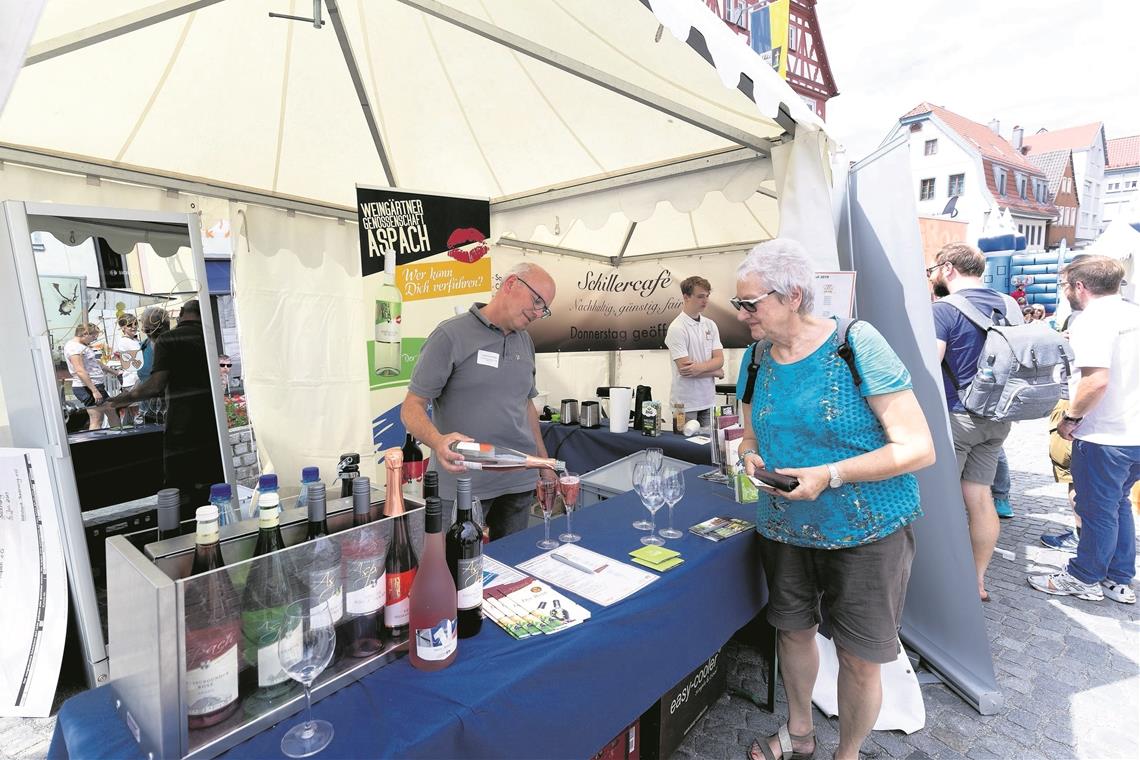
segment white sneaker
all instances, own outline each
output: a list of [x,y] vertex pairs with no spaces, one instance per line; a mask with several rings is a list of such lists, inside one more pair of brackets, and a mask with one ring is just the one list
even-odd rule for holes
[[1115,601],[1126,604],[1132,604],[1136,603],[1137,598],[1134,590],[1129,585],[1112,582],[1108,580],[1102,580],[1100,584],[1103,590],[1103,595]]
[[1065,569],[1052,574],[1042,575],[1031,575],[1027,577],[1028,583],[1034,588],[1045,593],[1055,595],[1070,595],[1089,601],[1101,601],[1104,597],[1104,593],[1100,584],[1094,583],[1088,585],[1071,576]]

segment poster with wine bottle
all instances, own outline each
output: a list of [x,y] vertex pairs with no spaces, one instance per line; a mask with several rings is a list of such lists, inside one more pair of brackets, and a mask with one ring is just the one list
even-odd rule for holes
[[358,185],[359,240],[363,293],[362,318],[367,326],[367,367],[373,417],[373,438],[377,450],[402,444],[405,433],[397,412],[424,341],[439,322],[469,308],[474,301],[487,301],[492,287],[491,258],[489,254],[490,208],[489,199],[430,194]]

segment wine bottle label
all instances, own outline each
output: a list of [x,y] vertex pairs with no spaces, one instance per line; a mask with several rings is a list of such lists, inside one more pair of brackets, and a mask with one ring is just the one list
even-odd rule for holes
[[346,580],[345,607],[347,613],[351,615],[370,614],[376,612],[385,605],[387,582],[382,558],[373,557],[359,560],[350,560],[345,562]]
[[482,568],[482,555],[474,558],[457,560],[457,605],[459,609],[471,609],[480,605],[483,597]]
[[258,687],[262,688],[277,685],[286,681],[289,677],[281,663],[281,651],[291,654],[290,659],[299,659],[302,648],[302,630],[300,626],[295,626],[288,631],[282,631],[280,643],[276,640],[263,646],[259,646],[257,653]]
[[444,618],[431,628],[419,628],[415,630],[415,645],[418,656],[423,660],[436,661],[447,659],[457,649],[457,622],[455,618]]
[[470,470],[484,470],[483,463],[466,460],[460,463],[465,469]]
[[219,522],[210,521],[212,522],[199,523],[196,532],[196,543],[200,545],[208,545],[219,542]]
[[459,441],[454,444],[454,451],[461,452],[476,453],[491,449],[492,447],[488,445],[481,444],[477,442],[469,441]]
[[328,613],[333,625],[338,624],[344,614],[343,585],[339,566],[309,573],[311,595],[316,598],[327,603]]
[[384,609],[384,622],[386,626],[392,628],[407,625],[409,621],[410,606],[409,593],[417,570],[413,569],[400,573],[387,573],[387,603]]
[[404,487],[404,493],[408,493],[407,486],[410,484],[416,484],[415,496],[419,494],[419,489],[426,471],[428,462],[425,460],[411,461],[405,460],[402,465],[402,483]]
[[388,343],[399,343],[401,339],[401,327],[400,329],[402,305],[399,301],[376,300],[375,342]]
[[186,675],[187,713],[192,716],[203,715],[218,711],[238,698],[239,658],[238,654],[239,630],[236,624],[188,631],[186,637],[187,670]]

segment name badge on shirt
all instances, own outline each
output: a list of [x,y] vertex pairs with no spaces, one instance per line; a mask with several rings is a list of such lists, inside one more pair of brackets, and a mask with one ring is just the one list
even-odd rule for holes
[[484,350],[479,350],[477,356],[477,364],[488,366],[494,368],[498,368],[499,364],[499,354]]

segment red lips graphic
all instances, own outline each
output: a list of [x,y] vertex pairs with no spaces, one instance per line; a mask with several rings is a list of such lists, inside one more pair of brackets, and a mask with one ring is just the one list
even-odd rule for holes
[[457,261],[470,264],[476,262],[488,253],[489,249],[485,242],[487,236],[476,228],[459,228],[452,232],[448,239],[448,248],[447,255]]

